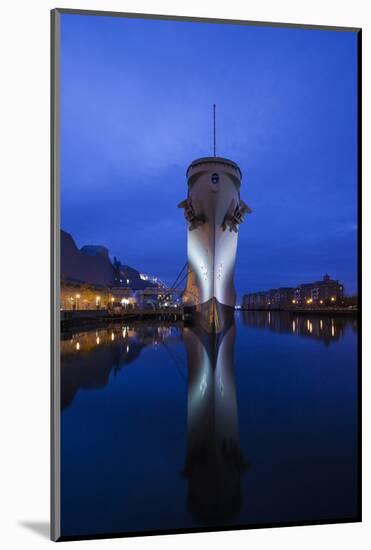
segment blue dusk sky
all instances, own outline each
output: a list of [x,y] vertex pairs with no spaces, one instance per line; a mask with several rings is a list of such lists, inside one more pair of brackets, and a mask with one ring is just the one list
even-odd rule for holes
[[104,245],[125,264],[155,275],[171,284],[186,260],[186,222],[177,204],[186,197],[187,187],[185,172],[192,159],[212,155],[212,104],[217,104],[217,154],[237,161],[243,173],[241,197],[254,211],[240,227],[235,279],[238,294],[318,280],[326,273],[343,282],[347,293],[356,292],[357,264],[357,37],[355,32],[346,32],[155,20],[130,19],[87,15],[63,14],[61,18],[61,227],[71,233],[79,247],[88,244]]

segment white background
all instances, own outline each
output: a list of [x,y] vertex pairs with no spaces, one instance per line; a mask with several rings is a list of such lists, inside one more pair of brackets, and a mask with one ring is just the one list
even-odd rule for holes
[[[63,7],[211,17],[363,27],[364,125],[363,154],[364,158],[363,179],[364,183],[363,210],[366,219],[366,206],[370,204],[370,171],[366,153],[370,153],[370,86],[369,31],[371,20],[366,0],[313,0],[304,3],[297,0],[223,1],[178,0],[166,1],[84,0],[54,3],[48,0],[10,0],[2,3],[0,15],[0,131],[1,141],[0,172],[1,299],[0,382],[1,429],[0,436],[0,545],[4,548],[36,548],[54,544],[47,539],[47,523],[49,519],[49,214],[49,54],[50,42],[49,9]],[[365,548],[370,532],[370,425],[370,377],[368,373],[370,348],[367,338],[370,324],[365,322],[365,344],[363,365],[364,411],[364,524],[271,529],[224,533],[153,537],[65,543],[86,548],[124,545],[129,549],[152,549],[209,545],[216,547],[254,548],[303,549],[315,547]],[[365,249],[370,241],[370,222],[364,221],[364,310],[370,309],[370,261]],[[38,529],[30,528],[27,523],[40,524]]]

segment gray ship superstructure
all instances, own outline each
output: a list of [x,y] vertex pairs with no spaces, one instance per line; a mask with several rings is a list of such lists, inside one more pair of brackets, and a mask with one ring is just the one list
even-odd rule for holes
[[188,197],[177,206],[183,208],[187,223],[188,272],[187,283],[183,298],[184,305],[192,307],[197,321],[209,332],[219,333],[225,330],[233,318],[236,301],[236,294],[233,281],[239,226],[242,222],[245,214],[252,212],[239,196],[242,176],[239,166],[234,162],[225,158],[215,156],[200,158],[192,162],[187,171],[188,185]]

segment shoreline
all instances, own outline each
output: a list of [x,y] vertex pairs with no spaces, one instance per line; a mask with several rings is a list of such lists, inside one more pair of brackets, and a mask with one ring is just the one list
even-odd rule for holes
[[64,311],[61,317],[60,328],[61,334],[71,331],[99,328],[109,326],[118,323],[141,323],[146,321],[177,324],[178,323],[184,323],[183,312],[180,308],[175,310],[150,311],[131,311],[124,314],[111,314],[106,310],[102,309],[96,310],[72,310]]
[[[124,315],[109,315],[105,310],[89,311],[78,310],[74,312],[70,311],[61,320],[61,333],[67,333],[71,331],[87,330],[109,326],[116,323],[128,322],[132,324],[140,324],[148,321],[156,323],[187,324],[193,320],[185,317],[183,311],[169,311],[155,312],[157,311],[143,313],[135,312],[128,313]],[[312,308],[314,309],[302,308],[281,308],[277,309],[257,308],[241,308],[234,311],[241,312],[289,313],[299,315],[329,316],[350,317],[357,318],[359,309],[344,309],[338,308],[328,309]]]
[[279,308],[275,309],[271,308],[241,308],[236,311],[251,312],[257,312],[255,311],[264,312],[285,312],[302,315],[311,315],[334,316],[349,316],[358,317],[359,309],[325,308]]

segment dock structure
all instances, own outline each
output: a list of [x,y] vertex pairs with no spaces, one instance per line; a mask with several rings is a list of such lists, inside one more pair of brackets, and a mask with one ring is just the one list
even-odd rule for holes
[[62,332],[76,326],[88,326],[105,324],[115,322],[120,322],[155,319],[167,323],[171,322],[174,323],[187,321],[188,317],[182,306],[172,306],[168,307],[146,308],[135,307],[128,309],[123,309],[115,311],[106,309],[84,310],[75,310],[61,311],[61,328]]

